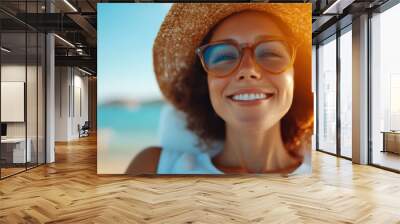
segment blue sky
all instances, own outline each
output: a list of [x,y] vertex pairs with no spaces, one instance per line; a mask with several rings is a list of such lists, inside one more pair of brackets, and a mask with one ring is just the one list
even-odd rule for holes
[[98,4],[98,63],[98,95],[99,103],[112,99],[124,99],[143,100],[161,98],[161,94],[158,88],[153,69],[152,60],[152,46],[157,33],[161,24],[171,5],[163,3],[156,4],[138,3],[115,4],[111,3]]

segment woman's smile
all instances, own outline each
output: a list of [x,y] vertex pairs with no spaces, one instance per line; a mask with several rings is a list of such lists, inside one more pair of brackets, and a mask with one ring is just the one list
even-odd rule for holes
[[272,91],[259,89],[257,88],[244,88],[233,92],[233,93],[228,95],[227,98],[231,101],[239,105],[246,106],[250,106],[259,105],[264,102],[268,100],[276,94]]

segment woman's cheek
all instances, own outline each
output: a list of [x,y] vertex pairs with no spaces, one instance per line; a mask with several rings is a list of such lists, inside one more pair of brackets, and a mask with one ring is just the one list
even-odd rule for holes
[[281,92],[283,93],[282,98],[283,96],[283,104],[286,105],[287,109],[289,109],[291,105],[293,100],[294,84],[294,80],[293,73],[285,74],[285,75],[281,77],[283,78],[280,83],[281,83],[280,86]]
[[224,101],[224,91],[225,87],[227,84],[227,80],[223,78],[215,78],[209,77],[208,79],[209,93],[211,102],[214,109],[217,113],[223,110],[222,105],[221,106],[223,99]]

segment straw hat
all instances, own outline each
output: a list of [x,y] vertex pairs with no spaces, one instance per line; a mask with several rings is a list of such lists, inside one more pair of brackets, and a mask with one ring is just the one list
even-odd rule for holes
[[153,58],[154,68],[159,86],[165,97],[174,104],[176,100],[171,91],[174,88],[178,88],[176,79],[182,76],[190,75],[196,58],[195,50],[201,43],[210,30],[220,21],[231,14],[246,10],[255,10],[265,12],[274,15],[284,22],[289,28],[294,37],[310,48],[311,44],[311,3],[174,3],[164,20],[156,37],[153,47]]

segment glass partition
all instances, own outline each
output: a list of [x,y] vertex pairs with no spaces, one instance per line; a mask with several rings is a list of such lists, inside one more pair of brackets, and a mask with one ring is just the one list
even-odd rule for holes
[[[27,24],[13,17],[13,13],[7,14],[0,12],[0,44],[1,48],[0,67],[1,94],[0,101],[1,140],[0,149],[0,177],[1,179],[37,166],[37,165],[45,163],[45,64],[46,55],[45,48],[46,40],[44,34]],[[44,1],[1,1],[0,6],[11,10],[15,10],[15,14],[22,17],[26,12],[31,13],[44,13]]]
[[2,138],[1,136],[1,155],[2,167],[1,174],[3,178],[25,170],[26,168],[26,162],[31,162],[31,151],[26,149],[26,81],[27,69],[26,62],[27,58],[26,37],[26,32],[3,33],[1,35],[2,56],[1,57],[1,104],[0,108],[1,112]]

